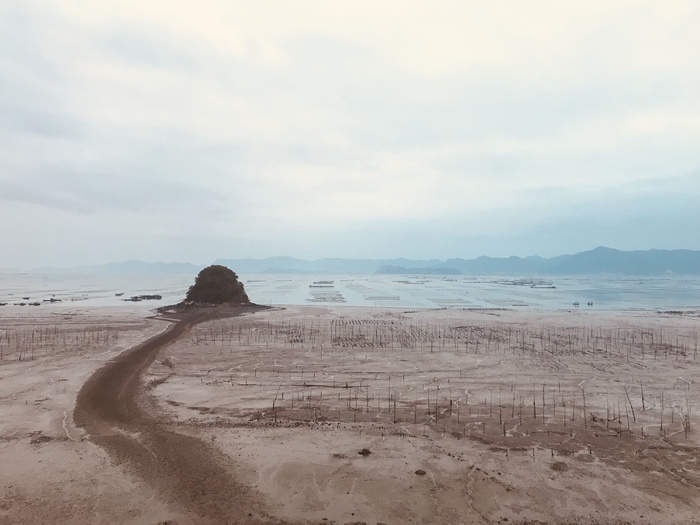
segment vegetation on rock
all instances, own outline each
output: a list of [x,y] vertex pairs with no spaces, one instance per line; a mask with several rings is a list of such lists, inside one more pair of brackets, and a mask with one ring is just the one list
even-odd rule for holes
[[248,304],[250,301],[245,291],[242,283],[238,281],[238,277],[235,272],[225,266],[217,265],[212,265],[200,271],[195,280],[195,284],[190,287],[186,296],[186,301],[191,302],[213,304]]

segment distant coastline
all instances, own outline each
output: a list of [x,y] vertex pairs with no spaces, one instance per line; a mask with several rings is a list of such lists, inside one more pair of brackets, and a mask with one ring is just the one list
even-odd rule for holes
[[[309,260],[283,256],[264,258],[216,259],[213,263],[227,266],[238,273],[257,274],[366,274],[463,275],[592,275],[609,274],[642,276],[683,275],[700,275],[700,251],[688,250],[663,250],[625,251],[599,246],[593,250],[547,258],[537,256],[521,257],[514,256],[501,258],[484,256],[473,259],[458,258],[443,260],[436,259],[422,260],[401,258],[379,259],[328,258]],[[38,267],[23,272],[50,274],[54,273],[85,274],[139,274],[144,275],[185,274],[196,275],[205,265],[169,262],[147,262],[130,260],[124,262],[64,268],[52,267]],[[20,273],[20,270],[4,270],[9,273]]]

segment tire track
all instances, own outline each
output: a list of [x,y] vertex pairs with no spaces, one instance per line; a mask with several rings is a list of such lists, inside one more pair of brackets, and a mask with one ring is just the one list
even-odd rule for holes
[[78,393],[74,415],[75,424],[87,430],[90,440],[107,451],[115,463],[122,465],[142,479],[178,512],[188,515],[197,523],[283,523],[268,517],[259,494],[237,481],[232,474],[233,466],[230,458],[211,445],[195,437],[177,433],[168,428],[168,421],[157,413],[141,382],[141,374],[154,360],[161,349],[189,331],[195,325],[205,321],[259,311],[261,307],[246,307],[206,309],[179,315],[177,319],[164,319],[173,322],[165,331],[126,351],[107,363],[90,377]]

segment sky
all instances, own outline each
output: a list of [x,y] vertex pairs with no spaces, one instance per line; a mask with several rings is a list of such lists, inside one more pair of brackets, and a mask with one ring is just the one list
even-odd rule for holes
[[355,0],[351,2],[242,0],[185,2],[1,0],[0,17],[0,269],[95,264],[132,259],[205,263],[221,258],[265,257],[432,258],[526,255],[552,256],[606,246],[621,249],[700,249],[700,3],[695,0],[475,1]]

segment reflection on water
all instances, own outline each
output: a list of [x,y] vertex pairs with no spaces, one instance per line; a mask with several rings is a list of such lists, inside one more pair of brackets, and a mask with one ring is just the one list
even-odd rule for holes
[[[240,275],[252,302],[269,305],[334,305],[413,308],[496,308],[553,310],[566,309],[597,310],[700,310],[700,278],[692,276],[639,277],[619,276],[525,278],[504,276],[472,277],[468,276],[324,275]],[[73,275],[0,274],[0,303],[39,302],[41,308],[57,308],[86,300],[85,305],[106,306],[124,304],[123,299],[137,295],[163,295],[162,301],[152,301],[153,307],[180,302],[194,279],[192,275]]]

